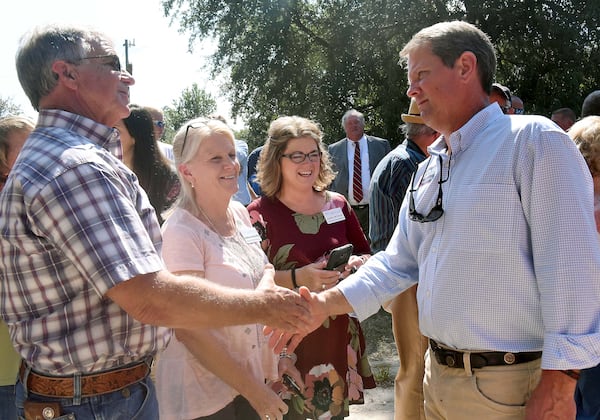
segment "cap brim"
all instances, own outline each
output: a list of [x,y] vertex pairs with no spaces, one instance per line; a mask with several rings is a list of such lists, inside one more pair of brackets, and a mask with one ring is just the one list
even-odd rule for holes
[[403,122],[408,123],[421,124],[425,124],[423,120],[420,115],[405,114],[401,114],[401,118]]

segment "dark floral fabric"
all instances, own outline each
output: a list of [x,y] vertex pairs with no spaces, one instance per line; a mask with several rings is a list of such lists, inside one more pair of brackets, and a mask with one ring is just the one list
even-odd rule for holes
[[[349,404],[363,403],[363,389],[376,387],[365,352],[364,337],[358,320],[348,315],[329,317],[323,325],[305,338],[295,351],[298,357],[296,366],[303,376],[306,388],[304,394],[305,399],[295,394],[289,402],[290,411],[314,419],[341,419],[349,415]],[[365,254],[370,252],[369,245],[356,216],[343,196],[336,193],[329,192],[322,212],[312,215],[299,214],[294,212],[277,199],[262,197],[249,205],[248,209],[252,222],[262,237],[269,260],[278,271],[301,267],[317,260],[334,248],[349,243],[354,245],[354,254]],[[323,212],[334,208],[340,208],[345,219],[329,224]]]

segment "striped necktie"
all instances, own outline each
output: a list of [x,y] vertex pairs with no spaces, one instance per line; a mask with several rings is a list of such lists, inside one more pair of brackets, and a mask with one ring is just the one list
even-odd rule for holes
[[362,169],[360,149],[359,142],[355,142],[354,162],[353,177],[353,194],[354,200],[358,203],[363,200],[362,177]]

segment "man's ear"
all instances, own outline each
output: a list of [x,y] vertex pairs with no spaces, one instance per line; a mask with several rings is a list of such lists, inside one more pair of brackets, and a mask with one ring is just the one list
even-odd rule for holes
[[72,87],[77,79],[78,75],[77,70],[75,66],[65,61],[61,60],[56,60],[51,67],[57,81]]
[[466,80],[472,77],[478,77],[477,68],[477,58],[473,52],[469,51],[464,51],[459,57],[456,61],[456,66],[460,73],[460,77]]

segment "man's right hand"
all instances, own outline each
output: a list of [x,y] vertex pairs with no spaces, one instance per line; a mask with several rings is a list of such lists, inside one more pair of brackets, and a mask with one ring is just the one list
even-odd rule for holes
[[289,334],[301,333],[305,335],[310,331],[306,327],[312,319],[310,302],[299,294],[290,289],[278,286],[274,283],[274,277],[275,271],[272,265],[268,264],[265,268],[263,276],[256,290],[259,295],[258,298],[261,304],[259,306],[261,311],[260,318],[262,323],[276,329]]
[[310,317],[305,321],[299,330],[295,332],[279,328],[268,323],[264,330],[264,335],[270,335],[269,344],[273,349],[275,353],[280,353],[285,346],[288,352],[293,352],[304,337],[319,327],[329,315],[325,295],[327,291],[320,294],[312,293],[305,287],[300,287],[299,293],[303,300],[309,305],[310,313]]

